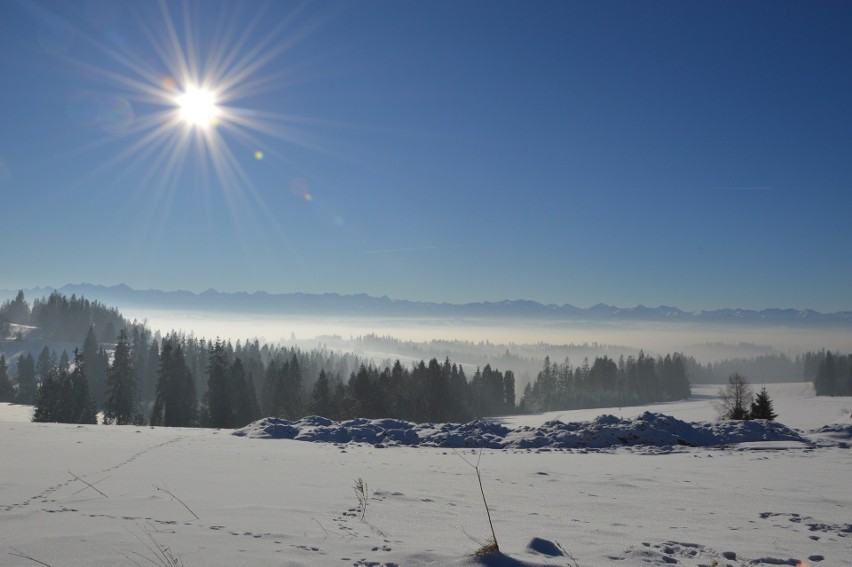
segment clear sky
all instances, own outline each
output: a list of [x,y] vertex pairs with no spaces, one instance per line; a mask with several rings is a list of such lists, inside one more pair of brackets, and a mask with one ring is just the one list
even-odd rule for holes
[[[125,283],[138,289],[365,293],[406,299],[455,302],[527,299],[556,304],[675,305],[685,309],[790,307],[852,310],[852,2],[647,2],[493,1],[202,2],[24,1],[0,1],[0,233],[3,243],[0,288]],[[200,105],[182,105],[181,95],[197,86]]]

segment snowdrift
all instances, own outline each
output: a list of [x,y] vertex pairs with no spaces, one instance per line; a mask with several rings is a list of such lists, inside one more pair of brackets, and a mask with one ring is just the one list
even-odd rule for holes
[[395,446],[426,446],[450,448],[531,449],[562,449],[607,448],[626,446],[672,447],[677,446],[709,447],[751,442],[810,442],[797,432],[780,423],[765,420],[688,423],[660,413],[646,412],[632,420],[604,414],[589,422],[573,422],[549,421],[539,426],[522,426],[512,429],[494,420],[478,420],[467,423],[419,424],[393,419],[359,419],[337,422],[318,416],[310,416],[297,421],[267,417],[235,431],[234,435],[258,439],[283,439],[327,443],[367,443],[378,447]]

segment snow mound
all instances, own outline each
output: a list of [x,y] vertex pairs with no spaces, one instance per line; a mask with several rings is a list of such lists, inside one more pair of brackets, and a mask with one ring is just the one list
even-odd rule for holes
[[357,419],[339,422],[316,416],[309,416],[297,421],[269,418],[262,419],[235,431],[234,435],[259,439],[285,439],[329,443],[366,443],[380,447],[402,445],[453,448],[531,449],[552,448],[566,449],[583,448],[607,448],[625,446],[647,446],[660,447],[687,446],[704,447],[764,441],[809,442],[797,432],[777,422],[761,420],[688,423],[660,413],[647,412],[631,420],[604,414],[589,422],[573,422],[549,421],[537,427],[523,426],[511,429],[494,420],[477,420],[467,423],[419,424],[393,419]]
[[829,424],[812,431],[812,437],[817,440],[817,445],[822,447],[829,446],[836,446],[842,448],[849,448],[852,441],[852,424]]

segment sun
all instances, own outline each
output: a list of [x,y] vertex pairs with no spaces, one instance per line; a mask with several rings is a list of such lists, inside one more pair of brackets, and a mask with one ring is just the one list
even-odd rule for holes
[[208,89],[191,86],[186,88],[185,92],[177,97],[175,101],[178,107],[178,115],[180,120],[191,126],[203,128],[208,128],[216,124],[217,119],[221,112],[220,108],[217,105],[216,95],[214,91]]

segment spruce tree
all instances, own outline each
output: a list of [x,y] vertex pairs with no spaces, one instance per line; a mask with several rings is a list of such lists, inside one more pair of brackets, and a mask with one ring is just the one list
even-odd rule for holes
[[829,351],[827,351],[824,358],[819,364],[818,370],[814,382],[814,386],[816,395],[832,395],[836,394],[835,388],[837,379],[834,355]]
[[79,350],[75,348],[74,355],[74,367],[66,381],[67,386],[62,392],[68,396],[67,400],[63,399],[62,404],[65,408],[63,415],[68,423],[91,424],[97,424],[97,414],[94,402],[91,398],[86,370],[85,362]]
[[208,377],[206,400],[206,406],[210,427],[219,428],[226,428],[231,426],[232,405],[229,369],[226,356],[224,344],[217,339],[209,352]]
[[324,370],[321,370],[317,380],[314,385],[311,395],[311,400],[309,408],[312,414],[325,417],[329,417],[331,413],[332,396],[329,381]]
[[35,362],[33,357],[29,352],[25,355],[19,357],[17,365],[17,377],[18,387],[16,395],[16,403],[29,405],[35,403],[37,394],[37,383],[35,369]]
[[180,345],[175,337],[164,339],[160,352],[159,371],[153,408],[150,421],[152,425],[162,425],[170,427],[189,427],[195,425],[197,414],[194,380],[186,362]]
[[230,396],[231,414],[229,420],[229,427],[241,427],[260,418],[252,376],[246,372],[242,361],[238,356],[231,365],[229,371],[229,384],[231,389]]
[[35,407],[32,419],[33,422],[57,422],[61,420],[60,409],[59,405],[62,395],[60,377],[56,375],[56,372],[52,372],[41,379],[37,389],[34,402]]
[[14,398],[14,390],[8,376],[5,355],[0,355],[0,402],[12,402]]
[[110,424],[124,425],[133,424],[137,421],[136,408],[136,375],[133,366],[129,339],[126,333],[122,328],[118,336],[112,365],[108,371],[106,388],[107,392],[104,415],[104,422]]
[[37,391],[35,409],[32,420],[36,422],[55,422],[85,424],[96,424],[96,413],[94,405],[89,395],[88,383],[85,373],[85,366],[81,354],[75,349],[74,363],[72,371],[62,367],[51,367],[43,377]]
[[82,355],[86,365],[88,379],[90,384],[92,397],[98,407],[102,406],[105,403],[107,395],[107,384],[108,362],[103,360],[99,355],[100,347],[95,332],[93,324],[89,328],[83,343]]
[[45,345],[37,358],[35,365],[35,372],[39,381],[46,379],[57,366],[57,358],[55,353],[51,353],[47,345]]
[[755,399],[751,404],[749,415],[750,419],[758,419],[773,420],[778,416],[774,412],[772,401],[769,397],[765,387],[763,387],[760,392],[756,395]]

